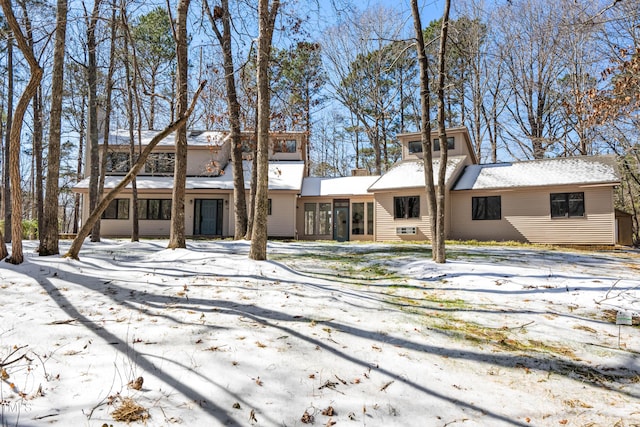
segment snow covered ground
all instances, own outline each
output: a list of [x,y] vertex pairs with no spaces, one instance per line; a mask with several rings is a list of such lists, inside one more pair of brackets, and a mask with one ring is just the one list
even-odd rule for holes
[[0,426],[101,426],[105,425],[192,426],[305,426],[640,426],[640,337],[638,326],[616,326],[617,311],[631,312],[637,325],[640,308],[640,252],[628,251],[591,252],[525,247],[449,246],[446,265],[432,263],[428,246],[413,244],[400,245],[270,242],[269,261],[255,262],[248,259],[248,242],[218,241],[190,241],[186,250],[166,250],[166,240],[148,240],[138,243],[109,240],[84,246],[79,260],[36,256],[36,242],[25,242],[25,262],[18,266],[0,263]]

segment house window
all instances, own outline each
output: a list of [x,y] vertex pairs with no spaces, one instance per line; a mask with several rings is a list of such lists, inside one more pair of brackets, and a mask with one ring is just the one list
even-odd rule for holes
[[[455,138],[453,137],[447,137],[447,142],[448,150],[451,150],[455,148]],[[433,142],[434,151],[440,151],[440,146],[439,139],[434,139]]]
[[352,216],[351,223],[352,231],[351,231],[353,235],[361,235],[365,234],[365,227],[364,229],[365,221],[364,215],[365,213],[365,203],[352,203]]
[[254,149],[256,145],[254,140],[252,139],[243,139],[242,142],[242,152],[245,153],[253,153]]
[[472,197],[472,220],[497,220],[501,219],[501,196],[487,196],[485,197]]
[[175,157],[175,153],[150,153],[145,164],[145,173],[151,173],[149,174],[159,173],[157,174],[166,173],[174,173]]
[[394,218],[398,219],[402,219],[419,218],[420,214],[419,200],[419,196],[405,196],[403,197],[394,197]]
[[129,219],[129,199],[113,199],[103,213],[102,215],[102,219],[112,219],[125,220]]
[[419,141],[410,141],[408,144],[408,148],[409,154],[422,153],[422,141],[418,140]]
[[269,197],[268,202],[267,214],[268,216],[272,215],[272,199],[270,198]]
[[129,153],[125,152],[111,151],[113,152],[107,152],[106,165],[106,172],[117,173],[127,173],[130,169],[130,160]]
[[172,199],[138,199],[138,218],[142,220],[171,220],[171,211]]
[[295,153],[296,151],[296,140],[277,140],[274,144],[274,150],[273,148],[274,153]]
[[550,200],[551,218],[558,218],[584,217],[584,192],[573,192],[571,193],[552,193],[550,196]]
[[319,203],[318,222],[318,235],[327,235],[331,234],[331,223],[332,207],[331,203]]
[[374,233],[374,206],[373,202],[368,202],[367,205],[367,234],[369,235],[373,235]]
[[304,235],[330,235],[332,229],[331,227],[332,203],[304,203]]
[[315,235],[316,219],[316,203],[304,203],[304,235]]

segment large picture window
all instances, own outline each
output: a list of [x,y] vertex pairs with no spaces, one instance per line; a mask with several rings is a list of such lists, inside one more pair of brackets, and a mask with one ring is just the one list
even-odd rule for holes
[[488,196],[484,197],[472,197],[472,220],[497,220],[501,219],[501,196]]
[[318,235],[327,235],[331,234],[332,230],[331,226],[332,204],[330,203],[319,203],[318,218],[318,229],[317,231]]
[[274,150],[273,148],[274,153],[295,153],[297,144],[296,145],[296,140],[278,140],[274,142]]
[[552,193],[550,196],[550,202],[551,218],[557,218],[584,217],[585,212],[584,203],[584,192],[572,192],[570,193]]
[[420,200],[419,196],[405,196],[403,197],[394,197],[394,218],[401,219],[420,218]]
[[331,222],[332,214],[332,203],[304,203],[304,235],[330,235],[332,232]]
[[175,158],[175,153],[150,153],[145,164],[145,173],[155,174],[153,173],[162,174],[169,174],[174,172]]
[[138,199],[138,218],[142,220],[171,220],[171,209],[172,199]]
[[352,217],[351,221],[352,233],[354,235],[361,235],[365,234],[365,216],[364,218],[365,210],[365,203],[352,203],[351,212]]
[[[448,150],[451,150],[455,148],[455,138],[453,137],[447,137],[447,142]],[[439,139],[434,139],[433,142],[434,151],[440,151],[440,146]]]
[[129,199],[113,199],[103,213],[102,215],[102,219],[112,219],[125,220],[129,219]]
[[314,235],[316,227],[316,203],[304,203],[304,235]]
[[129,153],[125,152],[117,151],[112,151],[106,153],[106,171],[112,173],[127,173],[130,169],[130,160]]
[[408,148],[409,154],[422,153],[422,141],[418,140],[419,141],[410,141],[408,144]]

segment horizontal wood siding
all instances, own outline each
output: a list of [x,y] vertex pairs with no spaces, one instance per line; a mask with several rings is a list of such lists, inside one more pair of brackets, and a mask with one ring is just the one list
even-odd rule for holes
[[[428,212],[424,188],[411,190],[396,191],[392,193],[376,193],[375,213],[376,219],[376,241],[419,241],[430,240],[430,229]],[[420,196],[420,218],[412,219],[394,219],[394,197],[398,196]],[[399,235],[395,232],[397,227],[416,227],[417,231],[415,235]]]
[[[494,192],[465,191],[451,192],[451,238],[465,240],[471,239],[505,241],[509,240],[550,244],[580,244],[591,245],[598,244],[609,245],[615,243],[615,222],[613,206],[613,191],[611,187],[587,187],[574,186],[552,188]],[[585,216],[581,218],[550,218],[550,193],[585,192]],[[494,196],[501,195],[502,220],[472,220],[472,197]]]

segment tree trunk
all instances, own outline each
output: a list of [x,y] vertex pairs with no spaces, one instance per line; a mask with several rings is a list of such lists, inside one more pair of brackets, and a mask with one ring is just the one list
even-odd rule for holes
[[9,162],[11,149],[10,144],[10,137],[13,118],[14,77],[13,48],[13,37],[9,34],[7,38],[7,77],[8,81],[7,86],[7,115],[4,153],[3,172],[3,201],[4,235],[3,242],[11,243],[11,198],[10,175],[8,166]]
[[[136,157],[136,145],[135,130],[136,124],[134,112],[134,95],[136,83],[135,74],[135,70],[132,74],[131,66],[129,58],[133,55],[135,58],[135,49],[131,53],[129,46],[134,43],[130,38],[130,34],[126,29],[128,26],[128,21],[126,11],[124,7],[121,11],[122,25],[126,33],[123,38],[124,61],[127,97],[126,104],[126,110],[128,123],[129,137],[129,153],[130,161],[133,163]],[[139,241],[138,198],[136,176],[131,180],[132,198],[132,223],[131,242]]]
[[11,205],[12,219],[12,254],[6,261],[15,264],[23,263],[22,237],[22,199],[20,165],[20,152],[22,124],[30,102],[35,95],[42,78],[43,72],[27,42],[15,17],[9,0],[0,0],[3,12],[19,48],[29,65],[30,71],[30,78],[17,104],[13,118],[9,140],[10,147],[9,168],[12,191]]
[[432,257],[435,257],[434,240],[436,236],[436,225],[437,207],[435,191],[435,184],[433,174],[433,158],[431,136],[431,127],[430,108],[429,69],[428,57],[425,52],[425,46],[420,15],[418,7],[417,0],[411,0],[411,4],[416,38],[417,58],[419,67],[420,81],[421,119],[420,121],[425,180],[428,211],[430,223],[430,230],[432,246]]
[[[3,84],[2,91],[0,94],[0,153],[3,153],[2,149],[4,141],[4,124],[2,112],[4,112],[4,86]],[[0,260],[5,258],[8,254],[7,248],[1,230],[0,232]]]
[[237,96],[231,41],[231,19],[228,0],[221,0],[223,32],[219,31],[216,22],[217,15],[212,14],[207,1],[205,0],[204,5],[217,38],[222,48],[224,64],[226,94],[229,111],[230,136],[232,147],[231,153],[233,168],[234,194],[234,206],[235,228],[234,239],[239,240],[244,238],[247,233],[248,220],[247,216],[246,193],[244,180],[242,143],[240,125],[240,107]]
[[[33,215],[32,219],[36,219],[37,226],[37,230],[40,230],[42,226],[43,208],[44,203],[43,196],[43,112],[42,87],[39,86],[34,97],[32,102],[33,114],[33,157],[35,165],[34,193],[31,203],[34,208],[32,211]],[[28,239],[36,239],[36,235],[29,235]]]
[[[187,130],[185,125],[177,129],[175,143],[176,149],[172,203],[170,236],[168,248],[186,248],[185,231],[185,206],[184,201],[186,189],[187,155]],[[188,57],[187,34],[187,17],[190,0],[180,0],[178,4],[177,19],[174,32],[176,41],[177,73],[177,110],[178,116],[183,116],[187,108],[188,86]]]
[[[86,126],[85,125],[86,98],[82,96],[80,116],[80,123],[79,136],[76,172],[77,180],[80,181],[83,177],[83,168],[82,170],[83,163],[84,143],[85,139],[84,138]],[[74,203],[74,219],[72,231],[75,235],[78,231],[78,227],[80,218],[80,194],[76,192]]]
[[57,0],[56,36],[54,50],[54,59],[52,79],[51,104],[47,168],[46,195],[42,227],[40,231],[40,242],[39,251],[40,256],[59,254],[59,246],[58,213],[60,154],[61,134],[62,101],[64,77],[64,63],[68,5],[66,0]]
[[448,145],[446,132],[445,115],[445,97],[446,69],[446,49],[448,33],[450,4],[450,0],[445,0],[445,8],[442,21],[438,59],[438,130],[440,149],[440,162],[437,189],[437,213],[435,247],[433,250],[434,259],[436,263],[446,263],[445,238],[445,205],[446,201],[445,196],[446,190],[445,186],[446,172],[448,160]]
[[274,25],[280,4],[280,0],[274,0],[270,8],[268,0],[259,0],[258,8],[259,28],[257,58],[258,119],[257,154],[257,179],[255,207],[250,251],[249,255],[252,260],[267,260],[267,241],[268,233],[267,229],[268,199],[268,164],[270,117],[270,87],[268,70]]
[[[104,170],[101,170],[99,160],[98,110],[97,91],[97,43],[95,34],[99,16],[98,17],[101,0],[95,0],[93,10],[90,18],[87,24],[87,46],[88,64],[87,68],[88,98],[88,142],[90,157],[89,207],[92,212],[98,203],[102,190],[99,185],[100,173],[104,174]],[[100,242],[100,221],[96,221],[91,232],[91,241],[96,242]]]
[[104,197],[91,213],[71,245],[64,257],[69,257],[74,259],[78,259],[79,252],[85,239],[89,234],[93,226],[108,206],[122,190],[128,185],[144,166],[148,156],[157,144],[179,128],[184,126],[195,108],[196,102],[207,81],[203,81],[198,88],[186,113],[152,138],[148,145],[144,148],[135,163],[121,182],[108,193]]

